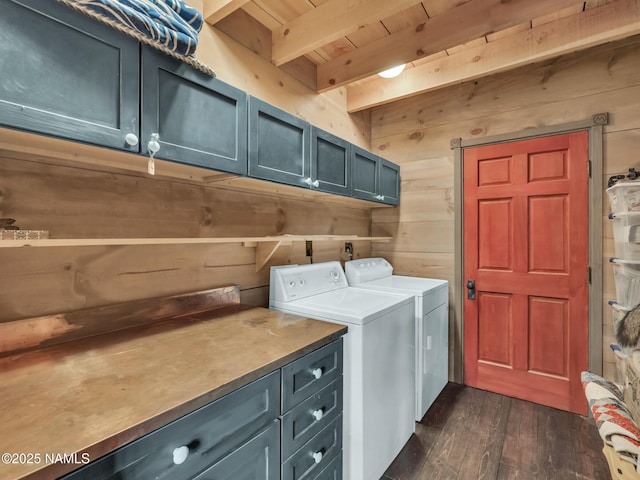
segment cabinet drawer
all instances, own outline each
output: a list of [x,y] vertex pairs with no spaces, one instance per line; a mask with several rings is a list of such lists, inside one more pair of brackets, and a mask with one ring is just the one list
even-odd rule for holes
[[323,430],[314,437],[283,464],[282,471],[282,480],[309,480],[313,479],[341,452],[342,446],[342,415],[340,415]]
[[[232,450],[278,417],[280,374],[276,371],[241,388],[109,454],[64,478],[70,480],[90,478],[94,480],[125,478],[129,480],[165,479],[178,480],[191,478]],[[186,458],[179,458],[180,453],[187,454]]]
[[342,396],[342,377],[298,405],[282,417],[282,457],[284,461],[340,414],[343,407]]
[[265,430],[192,480],[279,480],[279,459],[280,453],[278,445],[279,433],[279,422],[275,421]]
[[337,457],[333,459],[330,463],[314,480],[342,480],[342,471],[343,467],[342,462],[342,452]]
[[342,345],[342,338],[311,353],[287,365],[282,368],[282,413],[286,412],[299,403],[334,381],[342,375],[343,366]]

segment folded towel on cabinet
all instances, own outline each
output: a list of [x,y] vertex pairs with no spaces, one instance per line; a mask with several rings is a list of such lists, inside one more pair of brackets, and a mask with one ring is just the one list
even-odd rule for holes
[[59,0],[57,1],[100,21],[149,45],[189,63],[207,74],[216,76],[210,68],[196,60],[194,56],[198,41],[198,33],[203,25],[203,17],[199,11],[180,0]]

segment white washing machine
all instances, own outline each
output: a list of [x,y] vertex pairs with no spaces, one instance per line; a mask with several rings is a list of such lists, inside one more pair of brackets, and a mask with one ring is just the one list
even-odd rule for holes
[[446,384],[448,379],[448,284],[446,280],[394,275],[392,266],[384,258],[370,258],[350,261],[345,263],[345,272],[350,285],[382,292],[397,292],[413,295],[415,299],[415,379],[416,387],[415,420],[420,421]]
[[343,478],[351,480],[379,480],[415,430],[413,399],[415,395],[414,371],[414,297],[350,287],[340,263],[336,261],[313,264],[271,268],[269,308],[292,314],[347,325],[348,333],[344,336],[343,455]]

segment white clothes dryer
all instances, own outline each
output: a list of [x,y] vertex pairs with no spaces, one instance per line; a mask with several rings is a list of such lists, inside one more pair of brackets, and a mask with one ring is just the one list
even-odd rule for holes
[[343,345],[343,459],[343,478],[351,480],[379,480],[410,437],[415,427],[413,416],[415,391],[414,372],[414,297],[350,287],[340,263],[336,261],[305,265],[271,267],[269,308],[289,313],[348,326]]
[[392,292],[409,294],[415,297],[415,379],[416,387],[415,420],[419,422],[445,386],[448,380],[448,284],[446,280],[394,275],[392,265],[383,258],[369,258],[350,261],[345,263],[345,272],[350,285],[382,292]]

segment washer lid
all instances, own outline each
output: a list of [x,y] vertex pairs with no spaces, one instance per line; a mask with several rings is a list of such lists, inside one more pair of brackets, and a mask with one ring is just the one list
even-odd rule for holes
[[271,302],[270,307],[279,310],[316,319],[356,325],[363,325],[385,314],[393,311],[405,305],[414,304],[414,296],[402,295],[348,287],[288,302]]
[[392,291],[396,292],[409,293],[413,295],[423,295],[430,291],[441,288],[447,288],[448,284],[447,280],[395,275],[377,279],[357,286],[382,291]]

